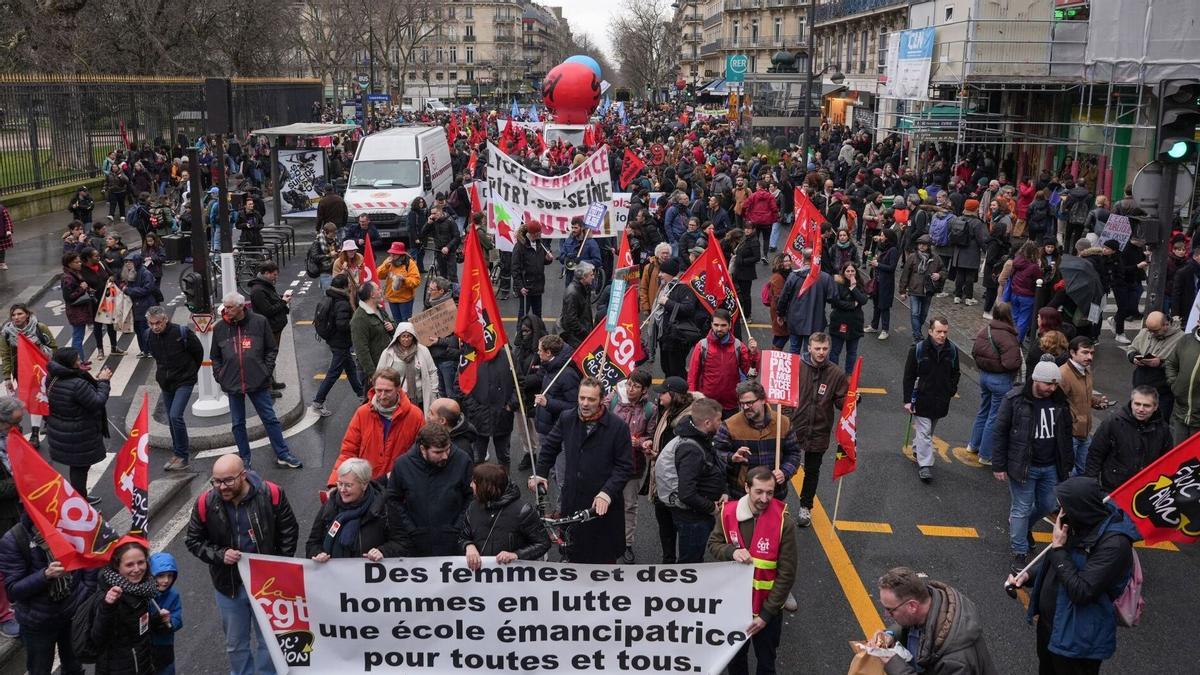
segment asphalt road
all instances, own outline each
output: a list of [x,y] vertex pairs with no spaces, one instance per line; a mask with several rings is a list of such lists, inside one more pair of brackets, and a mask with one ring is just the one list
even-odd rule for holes
[[[914,464],[902,450],[907,420],[900,396],[903,363],[909,344],[906,309],[897,303],[892,339],[882,343],[869,335],[862,343],[864,396],[859,410],[859,469],[844,479],[835,527],[833,513],[838,485],[829,479],[833,455],[827,456],[812,527],[798,531],[802,567],[794,592],[801,609],[786,617],[778,670],[783,673],[841,674],[853,656],[849,643],[882,627],[886,619],[876,597],[875,579],[891,566],[907,565],[959,588],[978,605],[989,645],[1001,673],[1036,673],[1034,633],[1025,620],[1024,606],[1001,589],[1009,562],[1007,535],[1008,490],[964,452],[978,401],[976,375],[965,358],[959,398],[936,430],[938,457],[932,485],[918,481]],[[1195,672],[1195,659],[1186,648],[1194,634],[1195,588],[1200,562],[1196,547],[1138,549],[1145,570],[1147,607],[1141,627],[1119,631],[1117,655],[1105,666],[1106,672]],[[190,499],[155,537],[154,547],[172,552],[179,562],[186,627],[177,635],[177,660],[180,673],[228,673],[220,624],[206,570],[182,545]],[[347,384],[335,386],[327,403],[335,415],[319,420],[308,414],[288,431],[291,448],[305,463],[303,471],[282,470],[265,461],[256,462],[266,477],[280,483],[289,495],[305,538],[318,508],[317,498],[356,402]],[[311,400],[328,363],[328,353],[308,324],[297,323],[295,340],[305,401]],[[131,356],[110,359],[124,385],[108,406],[110,420],[124,420],[136,385],[152,381],[153,364]],[[1128,394],[1129,368],[1109,339],[1099,348],[1096,364],[1097,389],[1120,400]],[[279,285],[294,288],[293,321],[310,321],[320,293],[316,284],[305,284],[302,255],[284,268]],[[652,512],[643,500],[635,549],[639,563],[658,563],[660,558]],[[65,326],[56,292],[37,305],[38,316],[49,324]],[[105,498],[106,514],[118,510],[111,488],[111,472],[96,471],[91,479]],[[545,303],[546,318],[556,318],[561,305],[562,286],[552,277]],[[202,488],[217,450],[207,452],[192,465],[201,476],[191,486],[193,498]],[[769,344],[764,308],[755,301],[751,325],[761,344]],[[171,266],[163,277],[168,302],[180,303],[175,286],[179,266]],[[158,450],[151,460],[151,478],[159,477],[168,452]],[[516,301],[501,301],[502,312],[515,318]],[[952,337],[961,343],[969,328],[956,325]],[[519,435],[513,438],[514,455],[523,443]],[[524,478],[514,468],[514,481],[523,486]],[[70,337],[68,328],[59,332],[60,342]],[[311,237],[300,236],[299,252]],[[259,446],[256,457],[270,451]]]

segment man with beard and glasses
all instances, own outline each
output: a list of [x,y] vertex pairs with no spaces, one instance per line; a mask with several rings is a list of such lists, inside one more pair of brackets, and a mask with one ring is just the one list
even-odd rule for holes
[[435,422],[427,422],[419,431],[416,438],[417,452],[409,451],[396,460],[388,480],[389,526],[401,529],[405,542],[406,555],[413,557],[427,557],[457,555],[462,553],[457,540],[464,526],[466,510],[474,495],[470,486],[473,464],[470,454],[452,446],[448,427]]
[[789,482],[803,462],[803,456],[789,418],[785,416],[779,422],[781,443],[780,468],[774,470],[775,444],[777,422],[774,410],[765,401],[765,388],[756,380],[747,380],[737,384],[736,393],[740,412],[726,419],[715,434],[712,445],[727,467],[729,495],[740,498],[747,472],[758,466],[767,466],[776,481],[776,498],[785,499]]
[[603,387],[598,380],[587,376],[579,383],[576,409],[564,411],[544,439],[537,460],[535,473],[527,482],[531,492],[547,485],[546,476],[562,454],[560,513],[567,514],[591,508],[598,517],[573,527],[571,532],[572,544],[563,557],[574,563],[612,564],[621,556],[625,546],[623,490],[633,473],[631,441],[628,425],[602,403]]

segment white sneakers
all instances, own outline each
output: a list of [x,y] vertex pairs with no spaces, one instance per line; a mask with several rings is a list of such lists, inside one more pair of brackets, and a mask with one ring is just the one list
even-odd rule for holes
[[1130,344],[1132,341],[1123,334],[1117,334],[1115,338],[1115,342],[1119,344],[1126,345]]
[[809,527],[811,524],[811,510],[802,506],[797,509],[796,517],[797,525],[800,527]]
[[888,339],[889,335],[888,331],[885,330],[880,332],[877,339],[881,341],[886,340]]
[[974,306],[978,304],[978,301],[974,299],[966,299],[964,302],[965,305],[970,306]]

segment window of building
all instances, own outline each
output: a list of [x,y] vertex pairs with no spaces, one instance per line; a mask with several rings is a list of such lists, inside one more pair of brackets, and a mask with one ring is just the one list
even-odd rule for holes
[[436,63],[443,63],[445,54],[444,53],[444,49],[440,47],[436,49]]
[[855,57],[857,53],[856,44],[857,35],[852,32],[847,34],[845,72],[855,72]]
[[456,8],[453,6],[449,6],[447,9],[447,18],[453,21],[456,17]]
[[[474,37],[474,29],[473,25],[469,24],[464,27],[465,32],[465,36],[470,37]],[[470,7],[467,7],[468,13],[469,14]]]
[[950,22],[953,17],[953,7],[945,7],[945,22]]
[[475,72],[472,68],[465,71],[465,79],[468,81],[475,81]]
[[457,47],[451,46],[449,49],[449,62],[455,65],[458,61],[457,54]]
[[453,70],[449,71],[448,79],[452,81],[454,81],[458,79],[458,71],[456,70]]
[[468,45],[465,49],[465,60],[467,64],[474,64],[474,48]]
[[819,60],[814,65],[814,70],[818,69],[831,60],[830,57],[831,52],[832,36],[826,35],[823,41],[823,45],[819,55]]
[[878,31],[877,50],[877,67],[879,73],[883,73],[885,69],[887,61],[888,41],[888,34],[882,26]]
[[732,42],[735,47],[739,41],[740,35],[740,21],[734,20],[732,26]]
[[757,42],[758,38],[758,20],[751,20],[751,29],[750,40],[752,44]]
[[860,37],[859,68],[859,72],[866,72],[868,65],[868,52],[869,32],[865,29],[861,31]]
[[421,62],[425,64],[429,63],[429,50],[427,47],[423,47],[421,53]]
[[757,66],[757,56],[751,55],[749,58],[749,72],[754,73],[758,73]]
[[473,20],[473,7],[468,5],[464,7],[465,18],[469,20]]
[[779,17],[774,18],[773,31],[773,39],[777,44],[783,41],[783,19]]
[[843,45],[843,34],[839,33],[836,40],[836,46],[831,55],[832,57],[832,61],[839,71],[842,65],[841,60]]

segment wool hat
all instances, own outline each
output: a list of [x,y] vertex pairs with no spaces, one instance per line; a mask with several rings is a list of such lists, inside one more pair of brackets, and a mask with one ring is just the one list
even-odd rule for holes
[[1042,360],[1038,362],[1033,371],[1031,381],[1045,383],[1053,383],[1057,384],[1060,380],[1061,375],[1059,367],[1054,363],[1053,358],[1049,355],[1043,355]]
[[976,199],[968,199],[964,201],[964,212],[977,213],[980,205],[980,201]]
[[677,276],[680,271],[680,263],[678,259],[672,257],[660,265],[659,272],[673,276]]
[[1110,239],[1103,242],[1103,247],[1108,248],[1115,251],[1119,251],[1121,248],[1120,243],[1115,239]]

